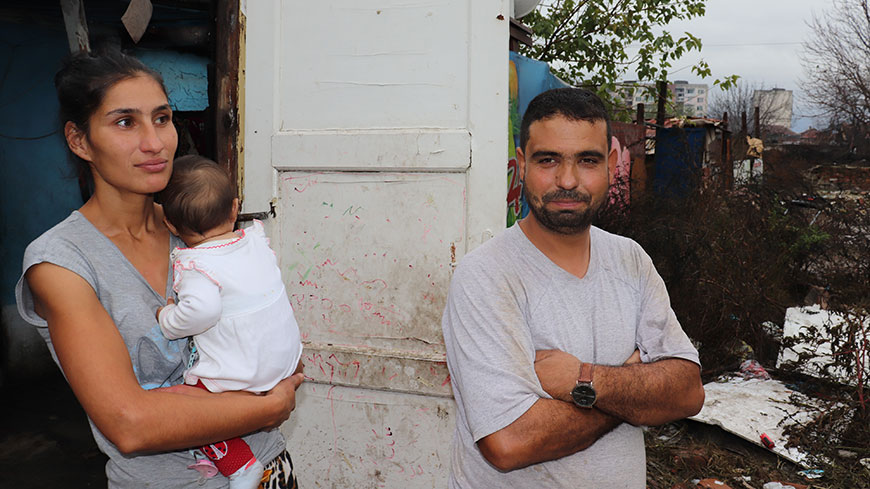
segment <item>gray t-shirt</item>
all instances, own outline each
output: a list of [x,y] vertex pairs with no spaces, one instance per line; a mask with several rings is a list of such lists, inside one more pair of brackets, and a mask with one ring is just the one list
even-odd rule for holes
[[[78,211],[74,211],[69,217],[43,234],[26,248],[23,263],[24,273],[33,265],[46,262],[63,267],[79,275],[91,285],[102,305],[113,319],[128,349],[136,376],[142,388],[149,389],[179,384],[189,355],[185,339],[170,341],[162,336],[154,312],[166,302],[148,283],[112,242],[100,232]],[[208,479],[205,484],[198,483],[198,472],[186,467],[195,461],[189,450],[134,456],[124,455],[90,422],[98,447],[110,457],[106,469],[110,488],[184,488],[223,488],[228,486],[228,479],[220,476]],[[32,294],[23,273],[16,286],[16,296],[19,312],[25,320],[36,326],[49,348],[54,360],[58,362],[46,322],[35,313]],[[285,447],[285,440],[277,429],[244,437],[255,455],[265,463],[277,456]],[[171,294],[172,271],[168,270],[165,294]],[[184,245],[177,237],[172,236],[169,249]]]
[[698,355],[672,311],[666,288],[647,254],[634,241],[591,227],[591,257],[587,273],[582,280],[557,266],[529,241],[519,226],[515,225],[467,255],[455,270],[442,323],[453,390],[459,413],[452,446],[449,488],[456,489],[493,487],[578,488],[642,488],[646,486],[644,441],[641,428],[623,423],[585,450],[572,455],[509,472],[501,472],[485,461],[475,442],[513,423],[540,398],[550,398],[537,379],[533,364],[536,350],[557,349],[573,354],[582,361],[605,365],[621,365],[638,348],[645,363],[673,356],[699,363]]

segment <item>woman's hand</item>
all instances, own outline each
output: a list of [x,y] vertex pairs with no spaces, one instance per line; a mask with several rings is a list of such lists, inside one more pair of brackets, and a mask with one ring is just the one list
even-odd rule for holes
[[291,412],[295,409],[296,403],[295,395],[296,391],[303,381],[304,377],[302,373],[296,373],[281,381],[272,389],[265,394],[266,397],[275,400],[279,406],[277,415],[274,421],[263,428],[267,429],[276,428],[289,418]]

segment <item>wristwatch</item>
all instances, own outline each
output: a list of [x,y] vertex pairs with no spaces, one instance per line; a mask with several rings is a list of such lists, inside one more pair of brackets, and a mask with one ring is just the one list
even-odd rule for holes
[[580,372],[577,382],[571,392],[572,399],[575,405],[582,408],[592,408],[596,401],[597,395],[592,382],[594,365],[589,363],[581,363]]

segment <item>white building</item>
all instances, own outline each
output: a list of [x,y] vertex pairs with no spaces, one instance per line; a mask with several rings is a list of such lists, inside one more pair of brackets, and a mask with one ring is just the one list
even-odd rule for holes
[[[669,95],[669,107],[665,110],[672,115],[675,111],[679,114],[698,117],[706,117],[708,110],[708,84],[691,84],[686,81],[677,81],[668,85]],[[633,81],[624,81],[621,89],[617,92],[616,97],[621,100],[624,106],[631,110],[641,103],[645,105],[645,113],[649,116],[655,114],[657,108],[654,83],[641,83]]]
[[708,85],[699,83],[693,84],[686,81],[678,80],[669,86],[672,93],[673,100],[678,108],[682,105],[684,114],[699,117],[706,117],[708,110]]
[[625,81],[623,86],[618,93],[618,97],[622,100],[625,105],[630,108],[635,107],[640,103],[647,105],[647,112],[655,109],[656,102],[655,91],[655,85],[651,83],[640,83],[633,81]]
[[760,112],[764,114],[764,120],[766,125],[774,125],[786,128],[791,128],[793,113],[793,91],[780,88],[775,88],[768,90],[753,90],[752,107],[759,107]]

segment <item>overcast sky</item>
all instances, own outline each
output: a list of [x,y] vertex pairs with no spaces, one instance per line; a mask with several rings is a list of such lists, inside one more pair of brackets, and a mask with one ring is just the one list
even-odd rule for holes
[[[832,0],[707,0],[706,15],[701,18],[670,24],[668,28],[673,35],[687,31],[701,38],[704,45],[700,55],[694,52],[675,63],[670,72],[670,78],[712,84],[711,80],[732,74],[740,75],[742,81],[793,90],[795,98],[795,116],[806,116],[809,112],[802,103],[800,85],[803,69],[800,61],[801,45],[810,35],[811,31],[806,24],[814,14],[818,15],[832,6]],[[712,68],[712,77],[702,80],[692,74],[690,67],[702,57]],[[805,130],[812,121],[806,118],[799,118],[792,128],[796,130]],[[715,98],[716,90],[712,90],[711,98]]]

